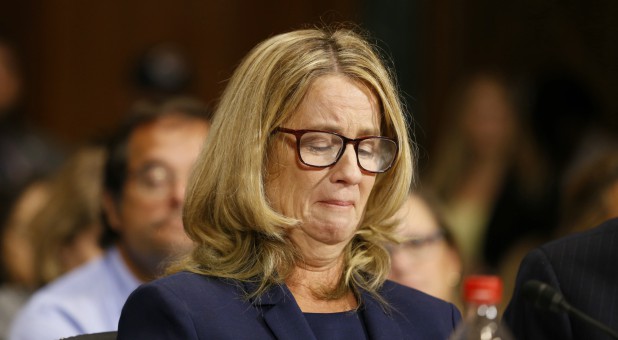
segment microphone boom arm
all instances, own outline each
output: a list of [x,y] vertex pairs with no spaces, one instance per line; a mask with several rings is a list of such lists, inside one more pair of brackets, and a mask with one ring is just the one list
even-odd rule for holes
[[541,309],[546,309],[556,313],[564,311],[570,315],[601,330],[615,339],[618,339],[618,333],[606,325],[579,310],[568,303],[562,294],[549,285],[537,280],[528,280],[522,287],[522,295],[528,300],[534,303],[534,306]]

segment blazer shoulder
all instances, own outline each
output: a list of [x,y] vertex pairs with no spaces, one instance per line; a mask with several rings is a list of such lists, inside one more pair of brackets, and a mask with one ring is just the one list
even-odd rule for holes
[[412,303],[439,308],[449,308],[452,304],[410,287],[402,285],[387,279],[379,292],[389,303],[406,303],[404,304]]
[[436,318],[446,320],[457,323],[461,317],[460,311],[451,303],[447,302],[415,289],[387,280],[381,288],[380,293],[389,305],[397,313],[413,314],[424,315],[430,318]]
[[156,289],[160,291],[166,291],[186,301],[193,301],[201,303],[216,303],[223,300],[236,299],[243,294],[243,286],[231,280],[227,280],[189,272],[179,272],[158,279],[142,285],[139,289]]
[[547,249],[552,249],[575,244],[583,241],[590,242],[597,242],[601,243],[606,242],[612,242],[618,235],[618,218],[614,218],[606,221],[590,229],[565,236],[547,243],[540,247]]
[[452,304],[434,297],[415,289],[386,280],[379,292],[387,304],[385,311],[394,320],[398,323],[401,330],[406,334],[416,334],[420,338],[447,338],[461,319],[461,315],[458,309]]

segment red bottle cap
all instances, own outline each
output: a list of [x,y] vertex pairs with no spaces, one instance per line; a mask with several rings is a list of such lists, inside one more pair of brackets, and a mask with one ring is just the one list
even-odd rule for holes
[[464,298],[467,303],[480,304],[498,304],[501,300],[503,287],[501,279],[497,276],[470,276],[465,279],[464,286]]

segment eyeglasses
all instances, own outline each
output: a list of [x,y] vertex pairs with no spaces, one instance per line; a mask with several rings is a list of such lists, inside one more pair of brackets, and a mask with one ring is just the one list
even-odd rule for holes
[[308,166],[319,168],[325,168],[333,165],[337,163],[343,154],[347,145],[352,143],[357,157],[357,162],[360,168],[371,173],[382,173],[387,171],[392,165],[396,157],[398,150],[398,146],[394,139],[381,136],[367,136],[355,139],[351,139],[336,133],[317,130],[296,130],[279,127],[275,131],[294,135],[296,138],[297,150],[297,154],[301,162]]
[[419,259],[432,258],[438,248],[434,247],[437,243],[445,238],[445,231],[440,229],[430,234],[425,236],[412,238],[396,245],[388,245],[387,248],[391,254],[396,251],[400,251],[406,254],[411,258]]
[[130,175],[130,178],[134,180],[137,188],[140,193],[151,198],[161,198],[168,197],[172,191],[176,180],[175,172],[165,165],[157,162],[150,162],[143,165]]

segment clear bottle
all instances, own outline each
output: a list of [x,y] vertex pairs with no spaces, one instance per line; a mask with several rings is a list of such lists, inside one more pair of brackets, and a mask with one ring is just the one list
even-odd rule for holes
[[456,328],[448,340],[513,340],[514,338],[508,327],[499,321],[497,305],[500,303],[502,295],[502,282],[500,278],[496,276],[468,276],[464,282],[464,300],[467,307],[465,318]]

